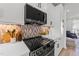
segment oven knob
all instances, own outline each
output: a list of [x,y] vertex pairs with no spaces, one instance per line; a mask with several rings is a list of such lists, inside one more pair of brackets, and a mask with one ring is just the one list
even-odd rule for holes
[[40,56],[42,55],[42,51],[37,51],[36,54]]
[[36,52],[37,56],[39,54],[37,50]]
[[36,55],[40,56],[39,55],[39,51],[36,51]]
[[35,54],[32,54],[32,56],[35,56]]
[[36,52],[34,52],[33,51],[32,56],[36,56]]

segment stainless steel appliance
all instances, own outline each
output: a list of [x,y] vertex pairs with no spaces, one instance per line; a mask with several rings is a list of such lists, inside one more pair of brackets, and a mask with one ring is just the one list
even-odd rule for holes
[[47,14],[46,13],[42,11],[37,9],[38,8],[33,7],[28,4],[27,5],[26,3],[24,12],[25,14],[24,13],[25,18],[24,16],[25,22],[25,24],[30,23],[45,24],[47,23]]
[[32,56],[54,56],[54,41],[47,38],[46,38],[40,36],[36,37],[27,39],[24,39],[25,44],[26,44],[30,51],[29,55]]

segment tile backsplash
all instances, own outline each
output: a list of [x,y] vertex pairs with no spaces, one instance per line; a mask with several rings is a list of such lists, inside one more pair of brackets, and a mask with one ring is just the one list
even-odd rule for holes
[[[32,24],[20,25],[9,25],[11,24],[8,25],[4,24],[0,24],[0,43],[8,43],[14,40],[13,38],[15,38],[15,42],[18,41],[20,41],[25,38],[29,38],[37,36],[38,36],[42,35],[40,34],[41,30],[41,26],[39,25],[34,24],[30,25]],[[15,31],[15,32],[12,31],[16,30]]]
[[23,38],[28,38],[38,36],[40,36],[39,32],[42,30],[40,28],[42,27],[40,25],[32,24],[33,25],[29,24],[25,24],[27,25],[23,25],[21,26],[23,34]]
[[[14,41],[13,37],[14,39],[15,37],[15,41],[20,41],[25,38],[29,38],[37,36],[40,36],[47,33],[46,29],[45,31],[46,27],[42,27],[41,25],[33,24],[19,25],[11,25],[10,24],[8,25],[3,24],[5,25],[1,24],[0,24],[0,43],[8,43],[12,41],[13,39]],[[15,29],[15,33],[14,31]]]

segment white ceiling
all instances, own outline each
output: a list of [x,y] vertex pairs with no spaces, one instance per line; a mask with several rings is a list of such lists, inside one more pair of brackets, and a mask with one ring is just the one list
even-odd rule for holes
[[67,13],[67,17],[70,18],[75,19],[79,19],[79,3],[65,3],[65,5]]

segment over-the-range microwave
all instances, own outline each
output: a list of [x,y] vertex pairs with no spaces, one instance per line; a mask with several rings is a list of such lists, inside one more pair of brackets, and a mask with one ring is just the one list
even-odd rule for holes
[[47,23],[47,13],[44,12],[37,9],[38,8],[33,7],[30,5],[26,4],[25,7],[24,11],[25,13],[24,12],[25,17],[24,15],[25,24],[30,23],[45,24]]

